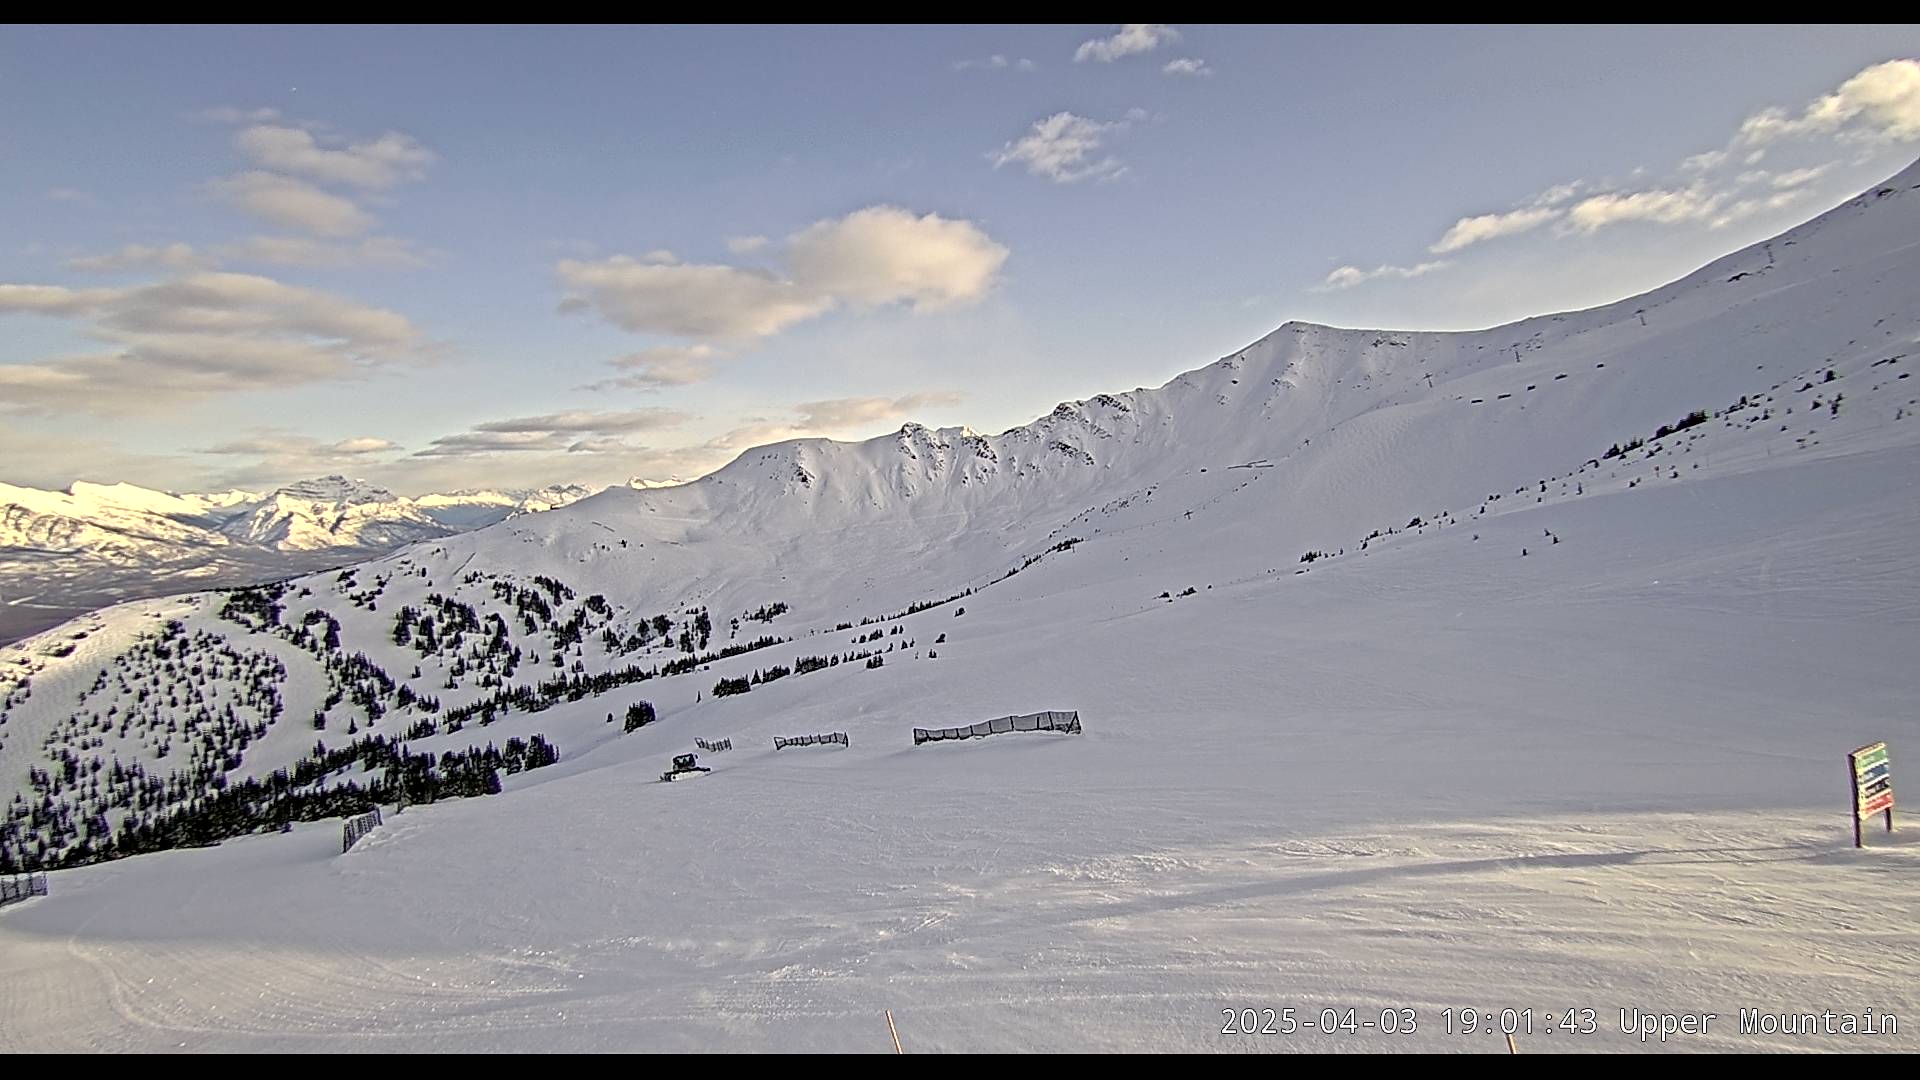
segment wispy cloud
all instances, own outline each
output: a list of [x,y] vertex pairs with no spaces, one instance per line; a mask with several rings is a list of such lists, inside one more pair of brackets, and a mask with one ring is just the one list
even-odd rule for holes
[[645,448],[626,442],[624,436],[680,426],[689,419],[688,414],[663,408],[647,408],[622,411],[576,411],[505,419],[478,424],[467,431],[435,438],[429,446],[415,453],[414,457],[463,457],[492,454],[637,452]]
[[1828,172],[1835,166],[1830,162],[1819,166],[1791,170],[1768,176],[1768,183],[1776,189],[1784,189],[1798,187],[1817,180]]
[[1770,194],[1735,199],[1728,203],[1708,220],[1709,227],[1719,229],[1756,215],[1781,211],[1801,203],[1813,194],[1804,187],[1794,187],[1781,191],[1776,191]]
[[988,57],[977,59],[965,59],[954,62],[950,67],[955,71],[982,70],[1012,70],[1020,72],[1030,72],[1036,70],[1037,66],[1031,59],[1021,58],[1012,58],[1003,54],[994,54]]
[[192,451],[201,454],[225,456],[243,456],[302,459],[312,461],[359,458],[393,453],[403,449],[401,445],[385,438],[369,436],[359,436],[328,442],[313,437],[267,431],[244,438],[227,441]]
[[278,120],[282,114],[277,109],[264,107],[256,108],[243,108],[224,104],[183,114],[183,118],[193,122],[228,125],[265,123]]
[[389,188],[404,181],[423,180],[427,167],[435,161],[435,155],[410,136],[390,131],[374,139],[357,142],[334,140],[338,145],[326,146],[310,131],[296,127],[262,124],[243,129],[234,135],[235,150],[258,167],[280,173],[300,175],[318,182],[373,189]]
[[1204,59],[1188,57],[1171,60],[1161,68],[1164,74],[1178,76],[1201,77],[1211,76],[1214,72],[1210,65]]
[[840,398],[803,402],[793,407],[798,417],[795,427],[799,430],[814,432],[831,432],[880,421],[906,417],[918,410],[956,405],[964,398],[956,392],[930,391],[889,398],[880,396]]
[[1897,59],[1867,67],[1841,84],[1835,91],[1814,100],[1797,113],[1776,106],[1754,113],[1742,124],[1734,143],[1739,146],[1761,146],[1785,139],[1827,134],[1851,141],[1920,141],[1920,59]]
[[338,242],[301,236],[261,235],[216,248],[217,254],[223,261],[316,269],[340,269],[358,267],[418,268],[429,265],[429,259],[410,241],[398,238],[374,236],[352,241]]
[[562,260],[556,269],[570,293],[563,310],[594,310],[609,321],[630,331],[700,339],[745,340],[770,336],[794,324],[818,316],[832,306],[830,298],[815,294],[767,270],[720,265],[646,263],[628,256],[618,255],[597,261]]
[[1679,169],[1684,174],[1695,174],[1712,170],[1717,168],[1727,161],[1729,154],[1724,150],[1712,150],[1689,156],[1680,163]]
[[86,321],[88,334],[104,343],[96,352],[0,366],[0,400],[15,408],[63,412],[137,412],[168,407],[184,397],[289,387],[357,377],[386,365],[417,360],[424,354],[419,332],[400,314],[256,275],[200,271],[153,284],[111,289],[77,289],[44,285],[0,285],[0,315],[22,312]]
[[617,256],[599,260],[562,260],[556,269],[571,293],[563,306],[570,310],[591,309],[626,330],[708,341],[742,341],[767,337],[843,304],[864,307],[898,303],[922,311],[971,303],[987,295],[1009,253],[973,223],[881,205],[817,223],[788,237],[784,249],[786,272],[718,264],[695,264]]
[[1559,217],[1561,211],[1546,207],[1530,207],[1506,212],[1478,215],[1459,219],[1428,249],[1436,254],[1451,253],[1481,242],[1531,231]]
[[1162,24],[1124,24],[1111,36],[1088,40],[1079,45],[1074,54],[1074,62],[1098,61],[1111,62],[1130,56],[1153,51],[1163,44],[1179,41],[1182,36],[1173,27]]
[[[356,201],[360,193],[381,191],[424,178],[437,156],[414,137],[393,131],[362,141],[316,133],[312,128],[275,123],[249,122],[232,136],[234,150],[251,169],[208,183],[207,189],[242,212],[273,225],[329,239],[357,236],[371,229],[375,219]],[[337,249],[326,253],[312,246],[299,253],[283,246],[280,263],[294,265],[339,265],[362,262],[395,262],[397,251],[390,241],[355,252]],[[220,114],[241,122],[260,118],[256,114]],[[271,254],[271,248],[258,248],[254,254]]]
[[1098,121],[1063,111],[1035,122],[1025,135],[987,154],[996,168],[1011,164],[1021,165],[1030,173],[1064,185],[1088,179],[1109,180],[1124,174],[1126,168],[1116,157],[1103,152],[1106,141],[1112,134],[1126,130],[1130,121]]
[[725,353],[710,344],[653,346],[608,361],[611,367],[626,373],[582,388],[592,390],[626,389],[641,390],[656,390],[695,384],[711,378]]
[[689,418],[687,414],[664,408],[650,407],[623,411],[593,411],[577,410],[486,422],[475,426],[477,431],[514,433],[537,432],[556,432],[572,434],[623,434],[678,426]]
[[189,244],[178,242],[157,246],[138,244],[128,244],[112,252],[69,259],[66,265],[72,269],[94,272],[115,272],[134,269],[190,270],[204,268],[212,264],[212,260],[205,254],[197,251]]
[[[1876,144],[1920,140],[1920,60],[1900,59],[1869,66],[1797,111],[1774,107],[1750,114],[1724,147],[1684,157],[1662,182],[1643,169],[1635,169],[1626,184],[1574,182],[1556,186],[1511,209],[1458,218],[1428,249],[1433,254],[1450,254],[1484,242],[1535,232],[1551,224],[1554,238],[1585,237],[1621,225],[1721,228],[1758,215],[1782,212],[1813,196],[1811,190],[1836,164],[1833,160],[1777,172],[1754,168],[1772,145],[1788,141],[1824,139],[1827,153],[1838,154],[1843,144]],[[1319,287],[1323,290],[1347,288],[1385,276],[1406,277],[1429,271],[1433,263],[1408,267],[1382,266],[1370,271],[1352,265],[1340,267]]]
[[694,463],[704,459],[716,463],[749,448],[798,438],[840,435],[874,424],[908,418],[920,410],[953,406],[965,398],[954,391],[925,391],[892,397],[884,396],[845,397],[804,402],[789,407],[785,416],[754,419],[702,443],[676,450],[683,472],[701,471]]
[[340,237],[361,234],[372,227],[374,219],[350,199],[327,192],[302,180],[265,171],[249,171],[211,184],[209,189],[245,213],[277,226],[298,229],[317,236]]
[[1591,233],[1606,226],[1635,221],[1672,224],[1710,220],[1724,200],[1724,196],[1697,185],[1681,189],[1652,189],[1630,192],[1611,192],[1589,197],[1573,205],[1567,213],[1566,228],[1576,233]]
[[1349,265],[1342,266],[1329,273],[1315,291],[1326,292],[1346,290],[1380,279],[1408,279],[1421,277],[1447,268],[1451,264],[1446,261],[1429,261],[1410,266],[1383,265],[1370,269]]
[[92,272],[119,272],[137,270],[186,271],[208,269],[231,263],[289,266],[313,269],[338,269],[369,266],[418,268],[428,264],[427,258],[409,241],[388,237],[368,237],[356,241],[336,242],[301,236],[254,236],[236,243],[219,245],[209,252],[183,242],[160,245],[128,244],[114,251],[69,259],[66,264],[71,269]]

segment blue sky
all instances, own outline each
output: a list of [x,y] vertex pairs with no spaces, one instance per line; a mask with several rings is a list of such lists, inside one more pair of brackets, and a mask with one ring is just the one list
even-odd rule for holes
[[1296,319],[1360,326],[1465,328],[1603,302],[1650,288],[1839,202],[1920,153],[1920,28],[1438,29],[1063,26],[936,29],[13,29],[0,39],[0,160],[0,480],[51,487],[86,478],[194,491],[343,471],[406,491],[700,474],[756,443],[801,435],[872,436],[909,420],[998,431],[1046,412],[1056,401],[1162,382]]

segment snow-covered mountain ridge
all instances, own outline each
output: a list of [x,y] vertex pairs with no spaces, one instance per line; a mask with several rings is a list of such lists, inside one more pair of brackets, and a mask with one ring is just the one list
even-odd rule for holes
[[288,484],[265,494],[236,490],[211,494],[173,494],[126,484],[104,485],[81,481],[60,493],[0,483],[0,506],[4,507],[0,547],[74,550],[112,533],[136,540],[207,546],[236,541],[275,550],[382,547],[462,531],[521,513],[552,509],[592,493],[594,489],[571,485],[521,491],[472,490],[407,498],[373,485],[335,475]]
[[[535,522],[513,522],[437,546],[419,558],[524,572],[616,577],[625,589],[722,607],[751,607],[774,581],[803,579],[818,593],[885,609],[988,577],[1073,522],[1098,530],[1096,506],[1147,495],[1174,478],[1210,485],[1231,476],[1257,476],[1267,501],[1285,505],[1280,535],[1325,546],[1374,528],[1399,510],[1470,506],[1503,484],[1533,483],[1698,409],[1719,410],[1815,366],[1868,365],[1907,347],[1913,317],[1916,166],[1807,224],[1719,260],[1672,284],[1610,305],[1466,333],[1352,330],[1290,322],[1249,347],[1162,385],[1064,403],[1034,422],[994,436],[908,424],[895,434],[855,443],[806,438],[754,449],[700,481],[660,491],[609,490]],[[924,584],[897,572],[901,565],[926,568]],[[1233,474],[1221,469],[1255,462],[1263,467]]]
[[[1093,396],[996,436],[913,425],[864,443],[800,440],[754,449],[707,478],[654,491],[622,489],[270,587],[119,604],[0,651],[0,777],[18,794],[0,822],[12,859],[53,864],[226,836],[223,846],[55,872],[57,897],[0,922],[0,955],[105,1002],[135,986],[142,1025],[105,1006],[88,1035],[32,1024],[34,1047],[204,1031],[207,1046],[299,1045],[304,1038],[556,1046],[858,1046],[882,1006],[934,1048],[1034,1047],[1072,1036],[1123,1048],[1220,1047],[1220,1007],[1280,999],[1422,1009],[1415,1047],[1454,1048],[1433,1021],[1442,1006],[1792,1007],[1866,992],[1879,1010],[1920,1011],[1912,845],[1849,854],[1837,788],[1841,753],[1875,739],[1911,742],[1920,582],[1920,165],[1813,220],[1635,299],[1469,333],[1346,330],[1296,323],[1160,387]],[[1087,732],[914,749],[908,731],[1048,708],[1080,709]],[[345,857],[328,816],[379,796],[462,793],[499,770],[505,795],[412,807]],[[697,785],[651,782],[695,738],[733,742]],[[772,736],[847,733],[845,750],[771,750]],[[367,960],[397,954],[440,966],[432,995],[412,970]],[[0,1016],[33,1016],[38,998],[0,989]],[[270,935],[286,949],[286,974],[248,952]],[[1864,929],[1851,897],[1897,915]],[[536,734],[559,762],[524,770]],[[93,953],[61,953],[84,923]]]
[[160,492],[125,483],[106,485],[80,481],[63,493],[0,483],[0,605],[0,611],[16,617],[0,623],[0,642],[92,606],[208,584],[243,584],[369,557],[412,542],[452,535],[521,514],[553,509],[591,494],[594,489],[569,484],[528,491],[463,491],[410,498],[337,475],[293,483],[266,493],[237,490],[208,494]]

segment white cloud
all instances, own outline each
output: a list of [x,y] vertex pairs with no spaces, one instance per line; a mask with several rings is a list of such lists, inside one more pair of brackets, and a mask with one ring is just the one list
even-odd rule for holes
[[724,353],[709,344],[669,345],[650,347],[609,361],[610,365],[629,374],[594,384],[586,389],[626,389],[649,390],[694,384],[710,378]]
[[623,255],[596,261],[562,260],[556,269],[572,295],[574,306],[587,305],[626,330],[700,339],[743,340],[770,336],[795,323],[818,316],[833,306],[831,298],[809,292],[791,281],[764,270],[700,264],[649,264]]
[[58,316],[80,315],[105,305],[125,295],[125,290],[109,289],[74,289],[63,286],[0,284],[0,314],[25,313]]
[[992,70],[1004,70],[1009,69],[1025,72],[1032,72],[1038,66],[1031,60],[1026,58],[1014,59],[1002,54],[994,54],[982,59],[965,59],[954,62],[951,66],[954,71],[964,71],[977,69]]
[[1835,166],[1830,162],[1823,165],[1786,171],[1769,177],[1768,182],[1777,189],[1785,189],[1801,186],[1819,179]]
[[566,447],[566,453],[616,454],[641,452],[648,449],[642,445],[630,443],[625,439],[615,436],[594,436],[575,441]]
[[791,407],[789,419],[757,418],[696,446],[686,447],[674,453],[689,461],[733,455],[744,449],[797,438],[842,434],[851,429],[907,417],[919,410],[952,406],[963,400],[963,395],[949,391],[926,391],[893,397],[879,396],[834,398],[800,403]]
[[414,453],[413,457],[458,457],[502,453],[557,452],[564,451],[571,440],[552,432],[493,432],[469,431],[440,437],[433,440],[431,445]]
[[232,106],[217,106],[186,114],[184,118],[194,122],[220,124],[253,124],[270,122],[279,119],[281,114],[277,109],[269,108],[246,109]]
[[1182,76],[1202,77],[1211,76],[1214,72],[1205,60],[1198,58],[1178,58],[1168,62],[1162,69],[1164,74]]
[[1428,250],[1433,253],[1442,254],[1453,252],[1480,242],[1530,231],[1558,217],[1561,211],[1547,207],[1535,206],[1502,213],[1494,213],[1460,218]]
[[366,266],[417,268],[428,265],[428,260],[411,241],[389,237],[367,237],[356,241],[338,242],[299,236],[261,235],[215,249],[220,257],[229,261],[317,269],[335,269]]
[[1589,234],[1607,226],[1628,222],[1650,222],[1662,224],[1678,224],[1711,219],[1724,200],[1722,195],[1695,186],[1683,189],[1652,189],[1628,193],[1611,192],[1589,197],[1574,205],[1567,213],[1566,227],[1569,232]]
[[100,272],[110,272],[135,268],[154,267],[171,270],[185,270],[198,269],[211,265],[211,260],[188,244],[178,242],[162,246],[128,244],[113,252],[71,259],[66,264],[71,269]]
[[766,248],[771,242],[767,236],[754,235],[728,238],[725,243],[729,251],[735,254],[750,254]]
[[1445,254],[1493,239],[1529,232],[1561,216],[1560,206],[1585,189],[1586,183],[1580,179],[1549,187],[1515,209],[1459,218],[1428,250],[1433,253]]
[[388,237],[369,237],[356,241],[334,242],[304,236],[253,236],[237,243],[220,245],[208,253],[181,242],[160,246],[129,244],[113,252],[70,259],[66,265],[75,270],[110,272],[140,268],[181,271],[207,269],[226,261],[319,269],[333,269],[364,266],[423,267],[428,261],[409,241]]
[[1711,171],[1725,162],[1729,155],[1726,150],[1715,150],[1692,155],[1682,161],[1680,166],[1681,172],[1690,174]]
[[1735,200],[1709,218],[1708,223],[1710,228],[1719,229],[1754,215],[1784,210],[1800,202],[1813,193],[1804,187],[1796,187],[1766,195]]
[[1838,89],[1811,102],[1797,116],[1777,106],[1755,113],[1744,122],[1735,141],[1737,145],[1760,146],[1780,139],[1816,135],[1836,135],[1848,139],[1874,141],[1920,141],[1920,59],[1897,59],[1867,67],[1844,82]]
[[964,399],[956,392],[934,391],[909,394],[892,398],[876,396],[830,399],[806,402],[793,406],[798,419],[794,427],[797,431],[816,432],[835,431],[866,424],[903,417],[922,409],[953,406]]
[[665,408],[651,407],[624,411],[572,411],[486,422],[475,426],[475,431],[516,433],[533,432],[556,432],[578,434],[622,434],[677,426],[688,418],[686,414]]
[[1341,266],[1330,273],[1314,291],[1321,292],[1339,291],[1352,288],[1371,281],[1383,278],[1408,279],[1422,277],[1446,268],[1452,264],[1446,261],[1432,261],[1409,266],[1382,265],[1370,270],[1350,265]]
[[356,458],[390,453],[403,449],[399,444],[387,439],[370,436],[351,437],[330,443],[305,436],[264,432],[254,436],[230,441],[199,449],[193,452],[210,455],[305,459],[317,461],[346,458]]
[[1058,183],[1071,183],[1090,178],[1111,179],[1126,171],[1124,165],[1111,155],[1102,155],[1105,140],[1111,133],[1124,130],[1128,123],[1097,121],[1063,111],[1035,122],[1027,134],[988,154],[995,168],[1014,163],[1023,165],[1030,174],[1044,177]]
[[388,188],[405,181],[421,180],[435,156],[411,136],[389,131],[375,139],[332,147],[322,146],[314,134],[304,129],[279,125],[261,124],[245,128],[234,135],[235,150],[258,166],[275,172],[304,175],[318,182],[376,189]]
[[1784,108],[1771,107],[1749,116],[1743,123],[1736,138],[1736,143],[1756,144],[1770,142],[1779,138],[1803,133],[1806,129],[1799,126]]
[[[1819,137],[1858,142],[1920,141],[1920,59],[1899,59],[1867,67],[1796,113],[1776,106],[1750,115],[1726,147],[1692,155],[1679,162],[1676,180],[1636,190],[1601,191],[1562,208],[1588,187],[1584,182],[1557,185],[1514,210],[1460,218],[1428,250],[1444,255],[1490,239],[1529,232],[1559,220],[1558,236],[1588,235],[1612,225],[1633,222],[1718,228],[1753,215],[1784,209],[1798,201],[1797,193],[1829,172],[1833,162],[1776,173],[1755,169],[1772,143],[1787,138]],[[1373,272],[1346,265],[1329,277],[1323,288],[1347,288],[1399,268],[1382,267]],[[1743,196],[1742,191],[1765,184],[1777,191],[1771,196]],[[1748,170],[1730,178],[1722,168],[1741,161]]]
[[1545,207],[1558,206],[1575,196],[1586,187],[1585,181],[1576,180],[1570,182],[1554,185],[1538,195],[1533,199],[1531,205],[1535,207]]
[[106,413],[164,408],[184,397],[295,386],[359,376],[375,368],[420,357],[419,332],[400,314],[255,275],[201,272],[157,283],[118,289],[77,290],[44,285],[0,285],[0,313],[27,312],[89,321],[88,334],[104,344],[98,352],[0,366],[0,400],[15,408]]
[[808,289],[847,302],[870,306],[903,301],[919,311],[968,303],[983,298],[996,279],[1010,252],[970,222],[945,218],[933,213],[918,216],[897,207],[877,206],[813,225],[789,238],[789,260],[795,280]]
[[1123,24],[1116,33],[1108,37],[1092,39],[1080,44],[1074,54],[1075,62],[1095,61],[1110,62],[1129,56],[1153,51],[1162,44],[1180,40],[1180,35],[1173,27],[1162,24]]
[[212,190],[246,213],[279,226],[298,229],[318,236],[341,237],[360,234],[372,226],[374,220],[350,200],[324,191],[301,180],[264,171],[252,171],[211,183]]
[[404,448],[399,444],[387,439],[376,437],[364,436],[340,440],[322,448],[324,453],[352,456],[393,452]]
[[5,463],[5,480],[49,490],[64,489],[77,478],[113,479],[160,489],[183,490],[182,479],[190,475],[195,463],[178,455],[154,450],[130,451],[113,441],[105,424],[37,423],[26,417],[10,417],[8,423],[0,423],[0,461]]
[[414,328],[398,313],[355,303],[320,291],[288,285],[264,276],[212,271],[130,289],[105,306],[102,323],[123,330],[206,333],[286,333],[333,339],[368,348],[404,344],[417,337]]
[[686,414],[661,407],[611,412],[576,411],[498,420],[478,424],[469,430],[434,439],[428,447],[415,453],[414,457],[458,457],[506,453],[597,453],[638,452],[646,448],[624,442],[624,435],[679,426],[689,418]]
[[865,306],[904,302],[916,310],[932,310],[976,301],[990,290],[1009,252],[972,223],[878,205],[814,224],[786,239],[787,272],[725,265],[652,262],[620,256],[599,260],[561,260],[556,269],[571,293],[562,306],[567,310],[591,309],[629,331],[711,341],[743,341],[767,337],[843,303]]
[[[1582,235],[1625,222],[1719,227],[1758,214],[1787,208],[1798,200],[1783,194],[1804,188],[1829,172],[1833,162],[1776,173],[1754,168],[1766,154],[1767,144],[1784,138],[1821,136],[1847,140],[1887,141],[1920,138],[1920,60],[1896,60],[1866,68],[1796,114],[1780,108],[1762,110],[1749,117],[1727,147],[1691,155],[1680,162],[1674,179],[1663,186],[1599,192],[1560,209],[1588,186],[1583,181],[1555,186],[1516,210],[1461,218],[1428,250],[1443,255],[1492,238],[1529,232],[1558,219],[1558,236]],[[1742,190],[1768,184],[1780,195],[1741,197]],[[1727,176],[1729,165],[1742,161],[1749,171]],[[1369,275],[1355,267],[1342,267],[1356,275]],[[1345,275],[1353,284],[1368,278]]]

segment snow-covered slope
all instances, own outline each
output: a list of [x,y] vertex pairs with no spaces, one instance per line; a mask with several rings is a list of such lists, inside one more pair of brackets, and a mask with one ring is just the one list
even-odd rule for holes
[[[0,776],[22,792],[9,814],[16,858],[70,855],[164,814],[214,830],[210,809],[325,747],[356,752],[292,773],[282,817],[325,813],[348,784],[402,784],[395,744],[459,773],[457,754],[539,735],[560,749],[559,764],[505,776],[505,795],[410,807],[343,857],[328,823],[55,873],[53,895],[0,916],[0,1007],[5,1048],[883,1048],[889,1007],[911,1048],[1505,1048],[1483,1021],[1466,1033],[1457,1010],[1533,1010],[1521,1049],[1630,1047],[1620,1010],[1717,1011],[1719,1023],[1668,1048],[1913,1049],[1920,1003],[1920,887],[1909,833],[1851,852],[1838,771],[1845,751],[1874,739],[1914,744],[1912,659],[1920,643],[1920,166],[1797,228],[1627,302],[1470,333],[1343,330],[1297,323],[1161,387],[1092,397],[998,436],[916,426],[858,444],[803,440],[756,449],[701,481],[654,490],[621,489],[274,588],[122,604],[0,651]],[[1078,708],[1087,731],[914,748],[909,730],[1050,708]],[[1900,1013],[1894,1035],[1741,1036],[1735,1009]],[[652,782],[695,738],[734,742],[699,784]],[[1223,1035],[1242,1009],[1287,1009],[1336,1029]],[[772,736],[847,732],[846,750],[772,750]],[[1418,1030],[1383,1033],[1387,1010],[1416,1010]]]
[[237,540],[278,550],[307,550],[349,547],[390,547],[442,535],[450,531],[409,501],[381,488],[335,475],[285,486],[221,526],[221,532]]
[[[209,526],[222,520],[210,496],[179,496],[123,484],[109,486],[78,482],[65,494],[0,483],[0,542],[7,548],[69,549],[116,540],[180,544],[204,539]],[[246,493],[235,492],[236,499],[229,506],[247,499]]]
[[1568,476],[1611,446],[1701,409],[1714,411],[1780,391],[1788,379],[1840,365],[1868,365],[1902,349],[1913,319],[1916,219],[1912,169],[1813,222],[1720,260],[1669,286],[1597,310],[1551,315],[1469,334],[1347,330],[1291,322],[1245,349],[1161,386],[1064,403],[1034,423],[994,436],[908,424],[897,434],[854,444],[807,438],[752,450],[705,479],[658,491],[610,490],[553,515],[475,533],[417,555],[422,562],[554,575],[671,605],[754,606],[767,593],[801,588],[850,608],[883,609],[981,582],[1056,535],[1098,532],[1124,501],[1135,507],[1167,482],[1224,490],[1259,480],[1257,512],[1234,511],[1237,527],[1295,550],[1335,545],[1419,510],[1471,507],[1506,486]]
[[598,489],[574,484],[562,484],[529,491],[513,490],[469,489],[443,494],[427,494],[411,500],[418,511],[439,524],[462,531],[491,524],[510,516],[556,509],[591,495]]
[[0,641],[10,640],[86,610],[127,599],[214,585],[245,584],[366,558],[418,540],[442,537],[492,524],[512,516],[557,508],[593,492],[579,485],[559,485],[532,491],[467,491],[408,498],[337,475],[296,483],[265,494],[242,491],[179,495],[130,485],[77,482],[63,493],[0,483]]

